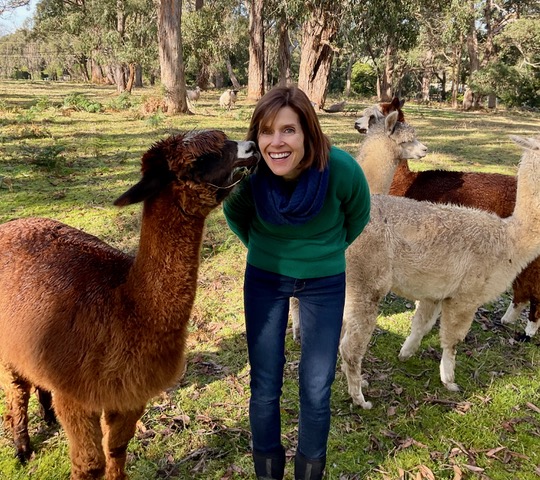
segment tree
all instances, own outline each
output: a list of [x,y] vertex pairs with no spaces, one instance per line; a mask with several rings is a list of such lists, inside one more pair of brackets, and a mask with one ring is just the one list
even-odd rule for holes
[[255,101],[261,98],[264,93],[264,40],[263,17],[263,0],[250,0],[249,25],[250,38],[249,51],[248,83],[247,96],[248,100]]
[[322,108],[325,102],[329,80],[330,69],[334,53],[333,43],[339,30],[339,17],[341,9],[339,2],[327,2],[318,0],[305,3],[310,13],[302,28],[302,42],[299,72],[298,85],[307,95],[317,108]]
[[158,11],[158,27],[159,53],[161,72],[161,80],[162,84],[165,89],[165,102],[167,114],[190,113],[187,102],[182,50],[181,22],[182,16],[182,0],[160,0]]

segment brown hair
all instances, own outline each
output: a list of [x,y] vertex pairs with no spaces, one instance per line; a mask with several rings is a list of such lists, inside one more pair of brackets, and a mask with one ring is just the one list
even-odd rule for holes
[[271,124],[280,109],[287,106],[293,109],[298,115],[304,135],[304,146],[305,152],[304,157],[299,166],[303,170],[313,167],[323,170],[327,166],[330,147],[330,142],[327,136],[323,133],[317,116],[312,104],[306,94],[297,87],[293,86],[288,87],[278,86],[266,93],[258,102],[253,113],[247,135],[247,139],[258,143],[258,137],[261,127]]

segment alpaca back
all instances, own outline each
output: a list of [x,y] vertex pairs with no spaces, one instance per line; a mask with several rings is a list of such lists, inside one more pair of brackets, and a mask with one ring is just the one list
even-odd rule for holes
[[440,170],[430,170],[418,172],[411,171],[407,161],[403,161],[397,167],[389,191],[390,195],[401,196],[423,201],[430,201],[438,203],[450,203],[477,208],[495,213],[503,218],[511,215],[514,209],[517,186],[517,179],[513,176],[493,173],[463,172]]
[[[475,300],[482,304],[505,290],[523,265],[516,264],[516,253],[508,233],[507,221],[487,212],[453,205],[443,205],[421,202],[405,198],[382,195],[372,195],[371,221],[360,236],[347,250],[348,282],[355,285],[369,285],[373,275],[381,275],[386,283],[385,287],[376,286],[413,300],[429,299],[433,300],[454,297],[474,291]],[[373,244],[377,247],[377,261],[372,260]]]

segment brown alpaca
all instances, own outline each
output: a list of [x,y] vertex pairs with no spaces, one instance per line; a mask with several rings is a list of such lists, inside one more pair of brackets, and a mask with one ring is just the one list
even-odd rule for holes
[[71,479],[125,479],[126,448],[148,400],[177,381],[183,370],[187,325],[194,300],[205,217],[227,196],[233,185],[255,165],[259,157],[253,142],[232,142],[223,132],[212,130],[174,136],[156,143],[142,158],[142,179],[114,202],[118,207],[144,201],[138,254],[133,258],[111,247],[95,237],[53,220],[38,218],[16,220],[0,225],[0,365],[0,378],[8,403],[7,424],[12,433],[19,458],[23,460],[30,456],[27,409],[30,387],[34,385],[53,393],[53,407],[68,437],[71,461]]
[[[492,173],[447,171],[443,170],[411,171],[405,158],[398,165],[388,194],[441,203],[452,203],[481,209],[495,213],[503,218],[510,216],[515,208],[517,181],[515,176]],[[514,323],[529,301],[530,303],[529,319],[524,335],[525,339],[534,336],[540,325],[540,311],[536,308],[540,298],[540,259],[536,259],[522,271],[513,283],[513,299],[501,321],[505,323]],[[379,113],[385,116],[394,111],[398,111],[400,121],[405,120],[401,108],[405,104],[396,97],[391,102],[381,103],[374,107],[369,107],[355,123],[355,128],[362,133],[366,133],[367,129],[376,121]]]

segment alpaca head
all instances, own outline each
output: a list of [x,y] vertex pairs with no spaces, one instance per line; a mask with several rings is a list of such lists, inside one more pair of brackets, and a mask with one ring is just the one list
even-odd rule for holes
[[150,148],[142,157],[142,179],[113,203],[119,207],[150,199],[166,189],[170,189],[184,211],[206,213],[220,203],[230,192],[236,183],[253,170],[260,158],[255,143],[250,141],[230,141],[223,131],[215,130],[201,130],[173,136],[160,141]]
[[393,156],[394,161],[423,158],[427,153],[427,147],[417,140],[415,129],[409,124],[398,121],[399,115],[399,111],[394,111],[385,116],[380,116],[375,123],[370,124],[367,134],[367,138],[363,142],[364,147],[375,148],[382,149]]
[[383,118],[385,117],[377,106],[372,106],[367,108],[363,111],[361,115],[355,122],[354,127],[358,132],[362,134],[366,134],[370,127]]
[[362,134],[366,134],[370,127],[384,117],[388,116],[391,112],[398,111],[398,116],[397,121],[404,122],[404,115],[401,109],[406,101],[402,100],[395,96],[391,102],[384,102],[377,105],[374,105],[365,109],[362,114],[355,122],[354,126],[357,131]]

